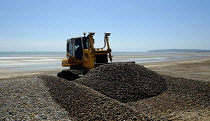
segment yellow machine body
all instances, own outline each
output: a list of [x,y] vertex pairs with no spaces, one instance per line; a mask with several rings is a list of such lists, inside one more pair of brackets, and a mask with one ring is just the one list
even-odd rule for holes
[[[99,65],[108,63],[108,58],[111,62],[112,60],[111,50],[109,44],[108,36],[110,36],[110,33],[105,33],[104,41],[104,45],[105,44],[103,48],[94,48],[94,39],[93,37],[95,33],[93,32],[89,32],[88,36],[85,36],[85,33],[84,36],[85,37],[80,37],[72,38],[67,40],[66,56],[67,57],[62,60],[62,66],[65,67],[70,67],[70,69],[92,69]],[[104,48],[107,46],[107,49]]]

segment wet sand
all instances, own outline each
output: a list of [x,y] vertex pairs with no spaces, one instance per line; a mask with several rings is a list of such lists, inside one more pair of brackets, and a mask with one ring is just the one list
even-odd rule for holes
[[146,67],[161,74],[167,75],[175,77],[180,77],[188,79],[198,80],[202,81],[206,81],[210,82],[210,57],[206,57],[204,58],[192,59],[188,59],[179,61],[161,62],[157,63],[153,63],[145,64],[145,68]]
[[[138,64],[155,71],[161,74],[173,76],[177,77],[181,77],[189,79],[193,79],[206,81],[210,81],[210,57],[201,57],[203,58],[189,59],[181,60],[169,61],[159,62],[141,63],[142,64],[138,63]],[[0,79],[13,78],[21,77],[25,76],[38,75],[49,75],[56,76],[58,72],[63,71],[61,70],[66,69],[68,68],[65,68],[61,69],[51,69],[33,70],[0,70]]]

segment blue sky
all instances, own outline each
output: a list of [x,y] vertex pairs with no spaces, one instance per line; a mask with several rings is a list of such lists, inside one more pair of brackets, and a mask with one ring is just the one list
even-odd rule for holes
[[210,0],[0,0],[0,51],[61,51],[65,51],[66,43],[66,39],[79,36],[83,36],[83,32],[95,32],[96,47],[103,47],[103,42],[104,32],[111,32],[110,41],[111,48],[115,52],[138,52],[156,49],[210,49]]

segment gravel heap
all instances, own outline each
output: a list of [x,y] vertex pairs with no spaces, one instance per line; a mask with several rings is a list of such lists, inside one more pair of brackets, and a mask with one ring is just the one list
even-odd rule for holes
[[140,112],[149,116],[150,115],[154,115],[171,120],[193,120],[198,121],[196,120],[208,121],[210,117],[210,83],[208,82],[197,81],[195,80],[182,78],[167,76],[163,76],[166,80],[167,86],[169,88],[160,95],[142,100],[127,103],[127,106],[128,105],[134,108]]
[[174,98],[173,105],[171,102],[170,106],[175,105],[176,105],[176,102],[179,102],[179,106],[178,104],[179,109],[183,110],[187,110],[190,108],[199,109],[198,107],[202,108],[210,109],[210,84],[209,82],[205,82],[189,79],[175,77],[165,76],[168,87],[168,92],[173,93]]
[[75,120],[128,120],[138,120],[147,121],[152,120],[148,118],[148,117],[137,112],[128,106],[114,99],[108,97],[94,90],[93,89],[80,84],[78,84],[72,81],[68,81],[63,79],[50,76],[41,76],[41,77],[44,81],[46,86],[49,87],[49,91],[56,102],[64,108],[65,110],[69,112],[70,117],[72,117],[74,121]]
[[48,88],[44,85],[43,80],[34,76],[30,77],[23,77],[12,79],[1,79],[0,82],[0,121],[26,121],[53,120],[70,120],[73,118],[69,117],[69,113],[58,104],[55,102],[51,95],[48,91]]
[[92,88],[107,96],[115,99],[121,102],[126,103],[124,102],[136,101],[140,99],[142,99],[154,96],[161,94],[163,91],[167,89],[166,83],[164,78],[155,72],[148,69],[142,66],[132,63],[111,63],[113,64],[108,64],[102,65],[89,71],[86,75],[74,81]]
[[[210,82],[205,82],[182,78],[159,75],[143,67],[132,64],[118,63],[108,69],[112,68],[110,71],[102,71],[107,69],[102,66],[91,71],[86,75],[81,78],[74,81],[70,81],[56,77],[43,75],[36,77],[38,76],[21,77],[13,79],[0,79],[0,120],[80,120],[144,120],[186,120],[195,121],[199,120],[204,121],[209,121],[210,117]],[[102,83],[107,80],[110,85],[115,84],[115,87],[108,87],[113,89],[108,91],[113,94],[115,90],[118,90],[122,92],[118,92],[120,96],[124,96],[124,92],[118,88],[124,84],[131,85],[138,76],[141,75],[140,81],[145,82],[141,79],[147,79],[147,75],[154,79],[160,79],[166,82],[162,83],[167,85],[167,89],[160,94],[149,98],[141,99],[134,101],[129,99],[128,103],[123,103],[102,93],[101,90],[104,89],[103,84],[96,82],[101,78]],[[100,90],[96,92],[96,87],[86,86],[80,83],[84,81],[93,84],[98,84]],[[130,80],[123,76],[127,73],[125,71],[132,72],[137,75],[130,76]],[[122,68],[126,65],[134,68],[131,69],[128,68],[123,71]],[[128,92],[135,91],[132,87],[130,91],[124,87]],[[113,68],[119,68],[113,72]],[[94,76],[98,78],[98,80],[94,80]],[[103,72],[102,76],[100,77],[100,72]],[[138,88],[141,90],[147,90],[143,88]],[[115,81],[110,82],[114,77]],[[138,80],[134,86],[138,85]],[[151,83],[150,78],[147,82]],[[138,73],[134,71],[138,69]],[[121,81],[117,80],[121,77]],[[120,76],[115,76],[116,73]],[[101,71],[95,71],[100,69]],[[144,72],[143,74],[139,72]]]

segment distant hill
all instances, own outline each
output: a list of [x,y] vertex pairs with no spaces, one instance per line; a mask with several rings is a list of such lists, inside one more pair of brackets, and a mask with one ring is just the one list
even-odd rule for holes
[[210,50],[194,49],[160,49],[156,50],[150,50],[147,52],[210,52]]

